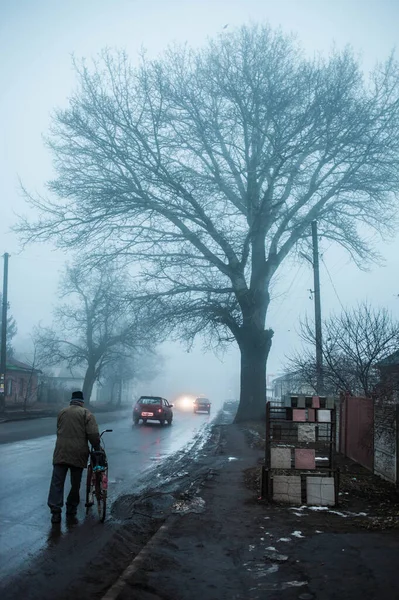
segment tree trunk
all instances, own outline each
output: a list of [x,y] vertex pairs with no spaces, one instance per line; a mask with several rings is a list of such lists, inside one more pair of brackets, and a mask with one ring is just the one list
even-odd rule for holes
[[240,404],[235,419],[236,423],[252,420],[261,420],[265,417],[266,409],[266,368],[267,360],[271,346],[271,342],[273,333],[271,330],[261,331],[249,327],[247,331],[243,331],[243,335],[239,343],[241,357]]
[[92,392],[95,381],[96,376],[95,372],[95,368],[96,367],[89,365],[86,371],[84,379],[83,388],[83,395],[86,406],[89,406]]
[[118,393],[117,402],[117,406],[120,406],[122,402],[122,391],[123,381],[121,378],[119,381]]

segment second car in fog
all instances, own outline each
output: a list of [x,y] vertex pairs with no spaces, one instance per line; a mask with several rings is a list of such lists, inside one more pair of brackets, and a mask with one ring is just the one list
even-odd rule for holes
[[200,397],[201,398],[198,398],[194,401],[193,410],[194,413],[203,412],[210,414],[211,406],[209,399]]

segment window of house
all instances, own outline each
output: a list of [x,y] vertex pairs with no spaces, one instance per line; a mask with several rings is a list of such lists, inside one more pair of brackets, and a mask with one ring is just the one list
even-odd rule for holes
[[7,379],[6,382],[6,396],[11,396],[13,391],[12,379]]

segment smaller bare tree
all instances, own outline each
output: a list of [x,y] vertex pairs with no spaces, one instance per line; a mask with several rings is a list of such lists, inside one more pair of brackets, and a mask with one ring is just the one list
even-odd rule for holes
[[[386,309],[372,309],[368,303],[362,303],[351,310],[343,310],[341,314],[333,316],[323,322],[323,367],[324,387],[326,393],[337,393],[341,391],[370,397],[379,381],[378,363],[399,348],[399,322],[394,321]],[[289,359],[289,368],[298,372],[303,380],[316,389],[316,368],[314,350],[316,341],[313,324],[306,319],[301,325],[301,338],[305,343],[305,347]]]
[[121,353],[114,362],[110,362],[103,371],[101,379],[104,385],[110,390],[109,401],[119,406],[122,402],[122,391],[124,382],[141,381],[148,381],[154,379],[161,371],[163,361],[161,356],[156,352],[147,347],[145,348],[135,348],[134,352],[129,349],[121,349]]
[[125,357],[127,351],[132,355],[136,352],[148,351],[154,347],[153,323],[145,317],[139,307],[127,300],[127,289],[125,283],[125,275],[119,271],[108,269],[97,269],[88,274],[78,266],[67,269],[61,288],[63,295],[68,297],[69,302],[58,306],[55,312],[55,325],[51,328],[37,328],[35,341],[38,353],[38,362],[47,367],[65,363],[70,370],[84,367],[85,371],[83,389],[84,398],[89,402],[94,384],[107,367],[114,366]]

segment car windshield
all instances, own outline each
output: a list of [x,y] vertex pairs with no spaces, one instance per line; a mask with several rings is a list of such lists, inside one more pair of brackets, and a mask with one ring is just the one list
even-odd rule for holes
[[205,403],[205,404],[209,403],[209,400],[205,398],[198,398],[197,401],[197,403]]
[[140,398],[139,402],[140,404],[149,405],[160,404],[161,402],[161,398],[145,397],[141,398]]

